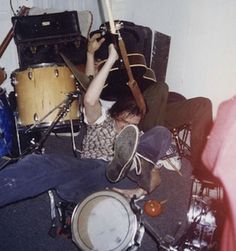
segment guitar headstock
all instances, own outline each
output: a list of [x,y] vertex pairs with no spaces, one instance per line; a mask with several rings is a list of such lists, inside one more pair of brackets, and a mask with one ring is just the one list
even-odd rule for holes
[[122,22],[119,20],[115,20],[114,22],[115,32],[111,32],[110,23],[110,22],[103,23],[100,27],[100,31],[103,35],[104,34],[109,32],[113,34],[118,34],[120,29],[122,29],[124,26],[123,22]]
[[27,16],[29,12],[30,8],[25,6],[21,6],[23,7],[19,7],[19,10],[17,10],[17,16]]

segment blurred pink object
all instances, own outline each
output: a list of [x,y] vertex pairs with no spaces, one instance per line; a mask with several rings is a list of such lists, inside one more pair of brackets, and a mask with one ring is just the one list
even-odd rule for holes
[[236,251],[236,182],[236,95],[231,99],[223,102],[219,107],[215,121],[207,143],[202,156],[202,159],[207,168],[217,177],[219,178],[223,185],[228,202],[228,206],[225,224],[224,226],[222,238],[220,251]]

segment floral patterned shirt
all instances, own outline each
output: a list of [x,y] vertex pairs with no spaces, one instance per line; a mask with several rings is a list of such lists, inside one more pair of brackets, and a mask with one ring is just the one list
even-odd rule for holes
[[[112,160],[114,153],[113,146],[114,148],[114,142],[117,135],[117,133],[115,129],[115,122],[105,110],[106,109],[102,109],[103,113],[101,117],[93,124],[92,125],[88,124],[87,125],[87,133],[84,137],[83,142],[83,150],[81,156],[81,158],[104,159],[102,160],[110,161]],[[86,118],[85,121],[86,123]]]

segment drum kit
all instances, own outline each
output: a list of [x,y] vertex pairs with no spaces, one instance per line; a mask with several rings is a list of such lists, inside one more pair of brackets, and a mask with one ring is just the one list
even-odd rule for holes
[[[54,129],[66,128],[70,129],[69,132],[73,131],[74,124],[79,125],[81,122],[80,116],[81,112],[81,98],[84,91],[81,87],[86,88],[90,80],[81,72],[63,55],[66,62],[65,64],[45,64],[33,65],[25,69],[16,69],[11,75],[11,82],[14,89],[14,97],[16,105],[15,112],[10,103],[5,90],[1,88],[0,97],[0,149],[0,156],[11,156],[14,144],[17,140],[17,145],[19,149],[19,156],[24,155],[37,150],[41,150],[46,139]],[[20,145],[21,145],[19,133],[27,134],[39,130],[42,134],[40,141],[36,144],[35,142],[22,152]]]
[[[82,109],[80,105],[82,94],[80,79],[81,72],[76,71],[76,76],[73,72],[76,67],[71,70],[59,53],[61,51],[70,54],[70,50],[74,49],[78,53],[77,47],[78,41],[82,41],[77,11],[67,11],[63,12],[38,15],[30,15],[31,8],[22,6],[12,18],[12,26],[0,46],[0,57],[2,56],[13,37],[17,47],[18,59],[20,68],[12,72],[11,77],[11,83],[14,89],[12,96],[7,97],[5,91],[1,90],[0,96],[1,102],[0,141],[0,157],[10,156],[14,156],[13,149],[18,148],[18,152],[20,156],[36,150],[41,150],[44,143],[51,131],[57,128],[70,128],[72,131],[73,124],[78,124],[78,128],[81,121],[80,114]],[[30,149],[21,149],[21,136],[28,139],[28,134],[35,132],[36,130],[42,132],[42,140],[33,145],[30,145]],[[6,72],[0,67],[0,84],[2,84],[6,78]],[[10,127],[6,122],[6,116],[11,123]],[[86,77],[82,77],[82,81],[87,81],[90,82]],[[61,22],[61,20],[67,20],[67,22]],[[7,137],[8,133],[11,137]]]
[[[215,238],[219,225],[217,220],[218,206],[215,205],[223,202],[223,191],[221,187],[211,182],[194,179],[192,186],[192,192],[190,200],[189,209],[187,214],[188,226],[184,234],[179,239],[169,243],[162,239],[152,227],[142,217],[142,210],[137,204],[135,198],[129,201],[122,195],[116,192],[107,190],[94,193],[89,196],[79,204],[74,207],[71,220],[71,229],[72,239],[79,248],[84,251],[100,250],[104,251],[108,250],[119,251],[125,250],[132,251],[139,249],[141,245],[145,231],[150,235],[155,242],[158,250],[182,251],[216,250],[219,240]],[[78,70],[76,66],[62,54],[65,64],[46,64],[34,65],[23,70],[15,70],[12,74],[11,78],[15,93],[17,108],[17,117],[11,108],[5,90],[1,89],[0,94],[0,139],[1,147],[0,152],[1,156],[11,153],[13,132],[15,127],[17,131],[23,129],[27,131],[39,130],[44,132],[44,133],[38,144],[34,144],[21,155],[41,149],[48,136],[57,125],[58,129],[62,126],[71,126],[71,121],[79,121],[80,116],[81,96],[89,84],[90,79]]]

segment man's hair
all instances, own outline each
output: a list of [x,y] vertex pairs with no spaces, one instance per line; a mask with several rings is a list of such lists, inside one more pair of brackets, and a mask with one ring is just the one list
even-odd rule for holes
[[110,116],[114,119],[116,119],[124,112],[128,112],[126,113],[134,115],[138,116],[142,115],[142,111],[140,109],[137,105],[135,99],[131,97],[125,97],[123,98],[119,98],[112,106],[109,110],[109,112]]

